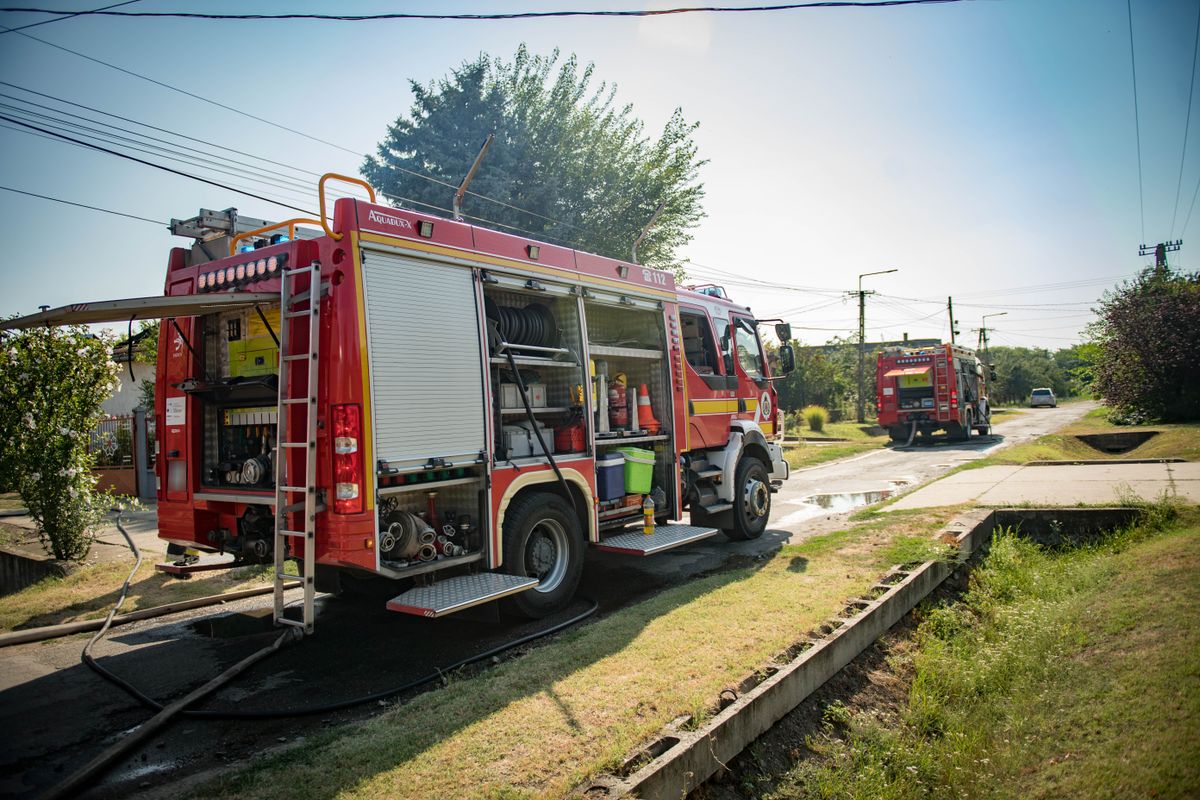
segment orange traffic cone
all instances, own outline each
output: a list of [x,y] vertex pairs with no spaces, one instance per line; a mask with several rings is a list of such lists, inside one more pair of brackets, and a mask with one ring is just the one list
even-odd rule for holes
[[655,435],[661,430],[661,423],[655,418],[651,404],[647,386],[644,382],[639,386],[638,395],[638,420],[640,427],[645,428],[650,435]]

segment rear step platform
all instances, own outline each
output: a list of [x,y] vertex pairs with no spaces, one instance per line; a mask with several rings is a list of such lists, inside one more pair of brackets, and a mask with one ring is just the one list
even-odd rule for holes
[[629,532],[607,537],[593,547],[597,550],[624,554],[646,556],[705,539],[719,533],[719,529],[678,524],[656,526],[654,533],[648,536],[639,529]]
[[451,577],[437,581],[432,585],[410,589],[387,602],[386,607],[392,611],[430,618],[442,617],[464,609],[534,588],[540,583],[537,578],[488,572]]

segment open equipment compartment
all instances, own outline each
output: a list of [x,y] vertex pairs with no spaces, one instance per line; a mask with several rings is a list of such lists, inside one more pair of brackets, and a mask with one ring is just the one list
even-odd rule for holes
[[[547,449],[556,457],[579,456],[591,452],[584,430],[582,339],[578,297],[569,286],[490,272],[483,275],[485,312],[489,343],[489,361],[495,438],[495,460],[497,465],[545,459],[541,443],[532,428],[537,423]],[[530,408],[527,412],[517,378],[524,384]],[[535,423],[529,420],[531,410]]]
[[[661,520],[670,516],[672,509],[678,508],[676,444],[671,433],[673,429],[670,365],[667,359],[666,334],[663,308],[660,302],[589,291],[584,300],[590,367],[594,372],[596,406],[593,429],[593,440],[598,456],[625,447],[634,447],[654,452],[650,495],[655,496],[655,517]],[[639,493],[636,506],[630,501],[635,495],[628,494],[610,508],[601,508],[601,528],[620,527],[642,512]],[[614,389],[619,383],[624,375],[624,392]]]
[[198,342],[204,372],[183,387],[202,405],[202,460],[199,484],[206,489],[231,489],[261,492],[273,491],[276,459],[278,383],[278,346],[275,339],[279,328],[279,306],[266,308],[242,309],[207,315],[200,319]]

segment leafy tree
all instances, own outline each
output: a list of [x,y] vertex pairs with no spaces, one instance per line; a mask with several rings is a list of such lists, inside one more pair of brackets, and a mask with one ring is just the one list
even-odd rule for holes
[[1089,331],[1099,350],[1094,373],[1096,390],[1108,404],[1124,416],[1157,418],[1168,422],[1200,419],[1200,370],[1195,362],[1200,348],[1200,273],[1176,273],[1167,266],[1150,267],[1106,294],[1102,301],[1099,318]]
[[810,405],[818,405],[835,412],[842,412],[852,405],[857,385],[857,345],[851,346],[849,341],[834,338],[828,346],[804,346],[794,340],[796,369],[777,385],[780,408],[795,411]]
[[1058,397],[1069,396],[1070,390],[1067,375],[1054,356],[1046,349],[1036,348],[995,346],[990,349],[990,358],[996,372],[996,378],[988,383],[989,397],[993,405],[1027,403],[1033,388],[1050,387]]
[[117,365],[111,361],[112,338],[94,336],[83,325],[64,328],[34,328],[7,335],[0,346],[0,469],[6,473],[4,483],[15,485],[36,524],[44,546],[58,559],[82,559],[90,549],[90,531],[101,521],[112,502],[110,495],[95,493],[94,458],[88,451],[88,436],[101,416],[101,404],[115,389]]
[[1064,348],[1054,352],[1053,358],[1066,377],[1071,395],[1087,395],[1091,393],[1094,379],[1094,369],[1099,356],[1099,346],[1093,342],[1085,342],[1068,348]]
[[[410,80],[414,100],[409,116],[397,118],[378,147],[378,157],[366,159],[361,170],[366,179],[405,206],[446,208],[489,133],[496,137],[463,203],[463,212],[489,226],[509,227],[615,258],[629,259],[631,245],[662,204],[664,210],[639,247],[639,262],[665,268],[677,267],[674,253],[691,239],[690,231],[702,217],[703,186],[696,178],[701,165],[692,136],[698,124],[687,122],[677,108],[657,139],[650,139],[629,105],[617,106],[614,85],[593,82],[594,65],[580,67],[574,54],[561,61],[557,49],[550,56],[533,56],[521,45],[510,63],[483,54],[427,87]],[[485,195],[509,205],[491,203],[476,195]],[[442,183],[433,183],[420,175],[431,176]]]

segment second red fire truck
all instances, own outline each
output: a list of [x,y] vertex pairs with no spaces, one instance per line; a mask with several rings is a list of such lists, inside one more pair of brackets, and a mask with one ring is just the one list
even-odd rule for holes
[[886,429],[893,441],[910,441],[918,433],[925,435],[945,430],[952,437],[969,440],[973,434],[989,434],[991,430],[991,413],[986,384],[986,367],[973,350],[953,344],[941,344],[933,347],[915,348],[889,347],[880,352],[877,358],[877,400],[878,424]]

